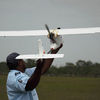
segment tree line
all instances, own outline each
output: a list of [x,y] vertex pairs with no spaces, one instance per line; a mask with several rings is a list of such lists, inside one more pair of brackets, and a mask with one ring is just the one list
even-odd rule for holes
[[[56,66],[51,66],[51,67],[47,72],[45,75],[56,76],[73,76],[88,77],[100,77],[100,63],[93,63],[92,61],[78,60],[75,64],[70,62],[65,64],[64,66],[60,66],[59,68]],[[1,62],[0,65],[0,74],[4,74],[9,72],[7,71],[9,71],[5,62]],[[26,66],[29,68],[30,67],[36,66],[36,61],[34,60],[27,60],[26,62]]]

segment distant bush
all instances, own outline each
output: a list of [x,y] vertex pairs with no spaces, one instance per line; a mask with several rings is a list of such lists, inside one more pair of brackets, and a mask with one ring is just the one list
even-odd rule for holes
[[8,68],[5,62],[1,62],[0,65],[0,74],[3,74],[8,73]]
[[80,60],[75,63],[77,64],[70,63],[66,63],[65,66],[60,67],[58,68],[55,66],[51,67],[47,73],[45,74],[48,75],[52,75],[59,76],[57,75],[70,76],[75,76],[86,77],[90,76],[88,77],[100,77],[100,64],[98,63],[93,63],[90,61],[86,61],[88,62]]
[[[80,60],[75,63],[76,64],[70,63],[66,63],[65,66],[62,66],[58,68],[57,66],[53,66],[49,69],[45,75],[56,76],[60,76],[58,75],[63,76],[75,76],[86,77],[90,76],[91,77],[100,77],[100,64],[98,63],[93,63],[90,61],[86,61]],[[8,73],[8,71],[9,71],[7,66],[5,62],[1,62],[0,65],[0,74]],[[36,66],[36,61],[34,60],[27,60],[26,63],[26,67],[32,67]]]

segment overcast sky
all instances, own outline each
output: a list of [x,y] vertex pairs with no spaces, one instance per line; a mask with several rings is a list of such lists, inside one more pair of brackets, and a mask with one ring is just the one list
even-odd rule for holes
[[[75,28],[94,27],[100,27],[100,0],[0,0],[0,31],[3,30],[24,30],[45,29],[44,24],[47,23],[50,27],[51,28],[61,27],[62,28]],[[63,36],[64,43],[63,47],[59,53],[64,53],[65,57],[62,59],[56,59],[53,64],[58,65],[64,65],[66,61],[67,62],[75,62],[80,59],[85,60],[90,60],[94,62],[100,62],[100,34],[97,34],[93,35],[79,35],[67,36]],[[38,53],[37,39],[41,38],[43,42],[45,48],[47,52],[49,48],[49,40],[45,37],[9,37],[3,38],[5,37],[0,37],[0,61],[5,61],[7,55],[12,52],[17,52],[21,54]]]

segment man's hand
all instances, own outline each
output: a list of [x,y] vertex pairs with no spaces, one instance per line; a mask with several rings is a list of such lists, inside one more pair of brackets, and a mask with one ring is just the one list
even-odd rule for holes
[[[50,48],[53,50],[55,50],[59,48],[60,49],[63,45],[62,36],[60,35],[54,36],[56,35],[52,35],[52,38],[48,38],[50,39]],[[51,34],[53,34],[52,32]],[[50,36],[49,35],[49,37],[50,37]]]

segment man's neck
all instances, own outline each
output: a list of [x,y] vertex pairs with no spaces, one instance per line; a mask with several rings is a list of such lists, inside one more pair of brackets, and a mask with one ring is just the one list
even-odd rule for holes
[[16,70],[21,71],[23,74],[25,71],[25,69],[20,68],[22,67],[17,67]]

